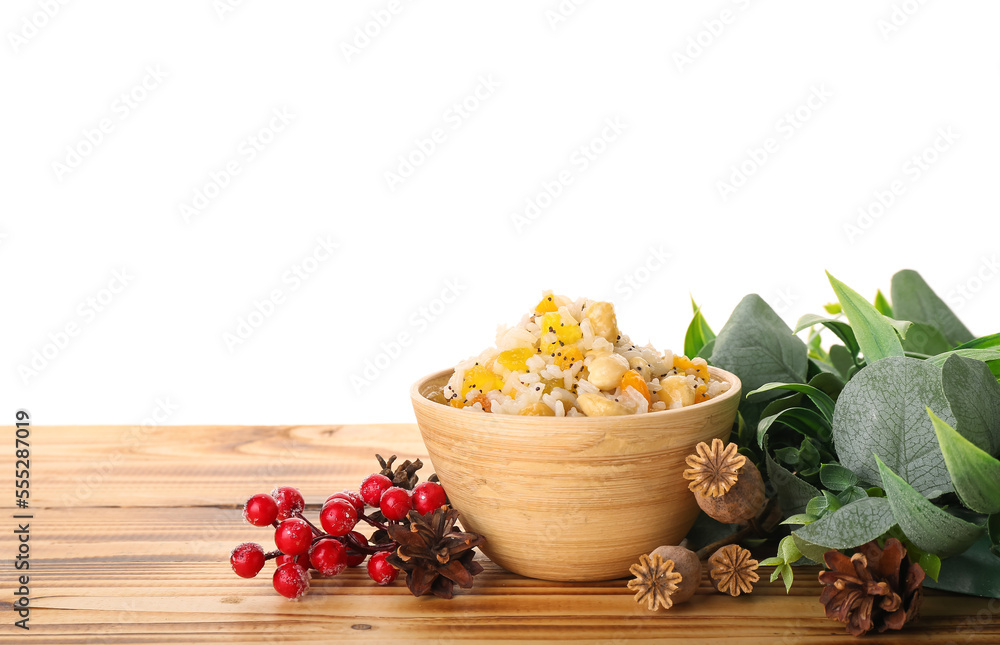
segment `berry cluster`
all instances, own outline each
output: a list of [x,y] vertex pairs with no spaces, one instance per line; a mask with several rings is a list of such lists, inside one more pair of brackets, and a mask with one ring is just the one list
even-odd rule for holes
[[[412,472],[409,479],[396,477],[403,486],[397,485],[384,473],[376,473],[365,478],[358,491],[344,491],[333,494],[323,504],[319,517],[322,530],[304,517],[305,503],[300,491],[291,487],[278,487],[269,494],[260,493],[248,498],[242,515],[248,523],[260,527],[273,526],[276,551],[265,552],[260,544],[249,542],[238,545],[231,553],[230,562],[235,573],[244,578],[254,578],[263,568],[266,561],[274,559],[277,565],[273,575],[273,586],[278,593],[290,599],[298,599],[308,591],[311,574],[326,577],[336,576],[346,568],[358,566],[367,560],[367,573],[377,584],[386,585],[395,580],[399,571],[385,559],[396,551],[399,544],[386,538],[389,526],[410,523],[408,515],[412,509],[424,517],[449,503],[443,487],[433,480],[417,484]],[[373,538],[388,540],[373,544],[355,528],[360,520],[377,529]],[[377,509],[370,514],[364,513],[367,507]]]

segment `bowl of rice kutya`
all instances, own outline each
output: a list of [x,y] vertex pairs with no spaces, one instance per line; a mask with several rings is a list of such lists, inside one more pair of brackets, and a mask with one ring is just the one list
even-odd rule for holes
[[495,346],[470,359],[419,380],[410,391],[416,418],[432,463],[465,527],[487,537],[483,550],[494,562],[515,573],[548,580],[606,580],[627,576],[629,566],[658,546],[678,544],[691,528],[699,509],[682,476],[686,457],[699,442],[730,436],[741,394],[741,383],[735,375],[707,365],[705,361],[637,345],[619,330],[613,306],[607,302],[566,298],[548,292],[514,327],[499,327]]

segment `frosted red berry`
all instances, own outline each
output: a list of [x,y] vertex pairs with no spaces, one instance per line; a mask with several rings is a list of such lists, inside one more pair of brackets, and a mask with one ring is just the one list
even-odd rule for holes
[[[353,550],[348,545],[347,550],[347,567],[354,567],[359,565],[364,562],[367,557],[367,554],[363,552]],[[362,534],[356,531],[351,531],[348,535],[349,537],[353,537],[359,544],[367,546],[369,543],[366,537]]]
[[275,530],[274,542],[277,548],[286,555],[298,555],[307,552],[311,544],[313,535],[310,527],[304,520],[297,518],[290,518],[281,522]]
[[348,564],[347,550],[341,542],[331,538],[318,541],[312,547],[308,556],[314,568],[323,576],[335,576],[345,569]]
[[235,573],[241,577],[248,578],[255,577],[263,567],[265,562],[265,555],[263,549],[259,544],[247,542],[239,545],[232,550],[230,559],[231,565]]
[[300,492],[296,488],[286,486],[277,488],[270,493],[277,505],[277,520],[282,521],[292,516],[296,512],[303,512],[305,505],[304,500]]
[[377,508],[379,507],[382,494],[392,486],[392,481],[384,475],[380,474],[372,474],[363,481],[360,488],[360,494],[364,502],[369,506]]
[[291,562],[280,565],[275,571],[272,579],[274,589],[279,593],[289,599],[296,600],[306,593],[309,587],[309,575],[306,569],[294,562]]
[[246,521],[251,524],[259,527],[271,525],[276,520],[278,513],[278,508],[277,503],[271,495],[261,493],[255,495],[248,499],[244,507],[243,516]]
[[421,515],[432,513],[447,503],[447,497],[442,486],[435,482],[424,482],[419,484],[413,489],[411,497],[413,508],[418,511]]
[[391,487],[384,492],[380,501],[380,509],[383,515],[389,520],[398,521],[404,519],[412,507],[409,491],[398,487]]
[[355,508],[350,501],[342,499],[335,499],[325,504],[320,514],[320,521],[324,530],[331,535],[339,537],[347,534],[354,528],[358,521],[358,517]]
[[358,515],[364,513],[365,503],[359,493],[345,490],[334,494],[327,498],[326,502],[329,502],[335,499],[343,499],[350,502],[354,507]]
[[389,551],[381,551],[372,555],[369,559],[367,566],[368,575],[374,581],[380,585],[387,585],[394,581],[398,574],[398,570],[385,560],[392,553]]

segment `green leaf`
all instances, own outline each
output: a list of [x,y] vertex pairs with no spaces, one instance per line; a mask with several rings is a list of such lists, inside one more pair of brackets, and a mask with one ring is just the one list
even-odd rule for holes
[[820,413],[828,422],[832,422],[835,404],[829,395],[810,385],[798,383],[767,383],[747,394],[748,398],[756,394],[781,389],[799,392],[807,395],[816,406]]
[[820,494],[818,489],[794,475],[772,459],[765,444],[764,448],[766,468],[770,482],[774,486],[777,493],[780,508],[785,515],[791,515],[805,511],[806,506],[810,499]]
[[900,318],[931,326],[940,330],[951,346],[969,341],[974,338],[971,333],[944,302],[936,294],[916,271],[904,270],[893,275],[891,286],[891,298],[895,315]]
[[893,311],[891,306],[881,290],[877,290],[874,302],[875,307],[878,312],[888,317],[893,317]]
[[825,372],[815,375],[807,384],[819,390],[835,401],[839,396],[845,384],[844,380],[835,374]]
[[828,313],[832,315],[836,315],[841,313],[842,309],[840,303],[828,303],[824,305],[824,310]]
[[896,522],[907,537],[918,547],[924,551],[934,553],[944,558],[963,552],[982,535],[984,528],[964,521],[948,513],[931,502],[883,463],[876,454],[875,458],[880,471],[883,487]]
[[793,532],[791,535],[796,546],[800,551],[804,557],[818,564],[825,562],[823,556],[831,548],[820,545],[805,540]]
[[903,349],[896,332],[886,317],[881,314],[865,299],[827,272],[829,280],[850,322],[860,348],[869,364],[883,358],[893,356],[903,356]]
[[691,302],[694,314],[686,332],[684,344],[685,355],[691,357],[696,357],[708,341],[714,339],[716,336],[702,315],[700,309],[695,303],[692,296]]
[[1000,598],[1000,557],[991,552],[989,538],[984,536],[963,553],[943,561],[938,581],[925,580],[925,587],[978,596]]
[[1000,333],[996,333],[990,335],[979,337],[963,343],[954,349],[975,349],[996,347],[1000,347]]
[[865,498],[868,497],[867,493],[864,489],[857,486],[853,486],[838,494],[837,497],[842,504],[846,505]]
[[930,363],[940,366],[944,365],[948,358],[955,355],[984,362],[997,360],[1000,359],[1000,350],[983,348],[967,348],[947,351],[933,356],[925,360]]
[[855,365],[854,358],[848,349],[842,345],[833,345],[830,349],[831,362],[844,379],[848,379],[850,375],[850,371]]
[[986,452],[993,455],[1000,455],[1000,386],[984,362],[952,354],[946,361],[942,369],[942,378],[943,388],[956,422],[954,426],[961,435]]
[[780,524],[793,524],[804,525],[809,524],[819,519],[817,516],[806,513],[799,513],[791,516],[782,521]]
[[832,432],[830,424],[820,415],[811,409],[799,407],[793,407],[784,410],[760,420],[757,433],[758,445],[763,446],[764,439],[768,431],[774,423],[779,422],[783,424],[805,436],[814,437],[824,442],[828,440]]
[[858,483],[859,479],[853,471],[838,464],[825,464],[821,467],[820,474],[820,482],[827,488],[834,491],[844,491],[854,486]]
[[904,351],[924,354],[931,356],[948,351],[955,346],[937,328],[921,323],[913,323],[902,343]]
[[756,294],[749,294],[740,302],[716,338],[712,356],[712,364],[734,373],[741,379],[745,391],[751,391],[767,383],[776,382],[804,382],[807,370],[807,350],[805,345],[787,326],[768,304]]
[[987,521],[987,530],[991,545],[991,550],[1000,557],[1000,514],[992,514]]
[[1000,462],[979,448],[934,414],[931,409],[927,408],[949,472],[956,492],[967,507],[977,512],[987,514],[1000,513]]
[[829,548],[840,549],[852,548],[875,539],[888,530],[895,522],[887,499],[869,497],[844,506],[835,512],[826,514],[823,518],[793,532],[806,541]]
[[798,320],[793,332],[797,333],[802,330],[813,326],[819,324],[824,326],[835,334],[845,345],[850,352],[855,356],[860,352],[860,348],[853,330],[849,324],[840,320],[826,318],[813,314],[805,314]]
[[796,546],[790,535],[785,537],[780,541],[778,549],[778,556],[782,558],[786,563],[790,564],[799,560],[803,555]]
[[882,317],[893,327],[900,339],[905,340],[907,337],[908,332],[913,325],[912,321],[902,320],[898,320],[885,316]]
[[921,360],[903,357],[890,357],[871,364],[860,371],[845,387],[838,400],[833,421],[833,438],[840,463],[857,474],[862,481],[875,484],[881,479],[872,453],[877,453],[891,469],[899,473],[919,491],[932,497],[952,490],[950,479],[931,423],[924,408],[928,405],[941,413],[942,418],[951,423],[954,419],[941,384],[941,370]]
[[929,577],[934,580],[937,581],[940,575],[941,563],[940,557],[932,553],[923,552],[918,559],[917,562]]
[[708,340],[698,353],[697,356],[704,358],[707,360],[711,359],[714,349],[716,339],[712,339]]

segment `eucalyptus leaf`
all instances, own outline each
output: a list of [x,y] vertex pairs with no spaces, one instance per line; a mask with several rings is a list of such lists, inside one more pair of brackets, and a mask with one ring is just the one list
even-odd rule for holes
[[892,527],[895,521],[887,499],[869,497],[844,506],[835,512],[827,514],[819,520],[792,532],[806,541],[829,548],[842,549],[852,548],[877,538]]
[[904,320],[899,320],[883,315],[884,319],[894,328],[900,339],[904,340],[907,338],[908,332],[913,325],[912,321]]
[[850,371],[855,365],[854,359],[849,350],[844,345],[833,345],[830,349],[831,362],[844,379],[849,379]]
[[758,445],[763,446],[764,439],[772,425],[777,422],[787,426],[805,436],[815,437],[823,441],[829,440],[832,432],[829,422],[819,414],[811,409],[799,407],[794,407],[783,410],[760,420],[757,433]]
[[816,496],[820,495],[820,491],[809,483],[797,477],[774,460],[770,455],[765,444],[764,449],[766,466],[769,480],[776,490],[780,508],[785,515],[792,515],[804,512],[809,500]]
[[946,361],[942,369],[943,388],[956,421],[954,428],[967,439],[986,452],[993,455],[1000,455],[1000,386],[988,368],[983,362],[953,354]]
[[853,486],[837,494],[837,497],[842,504],[846,505],[867,497],[868,495],[864,488],[857,486]]
[[781,389],[794,391],[803,393],[815,404],[820,413],[828,422],[832,422],[835,405],[835,402],[824,392],[810,385],[798,383],[767,383],[747,394],[748,398],[756,394]]
[[902,344],[904,351],[924,354],[931,356],[951,350],[955,344],[950,342],[941,331],[934,327],[921,323],[912,323]]
[[907,537],[918,547],[924,551],[946,558],[963,552],[983,534],[983,528],[965,521],[948,513],[931,502],[911,486],[876,456],[877,462],[886,496],[896,522]]
[[697,356],[710,360],[712,356],[716,339],[714,338],[707,341],[697,354]]
[[928,407],[927,411],[930,417],[956,492],[967,507],[977,512],[987,514],[1000,513],[1000,461],[986,453],[938,417]]
[[972,340],[974,336],[915,270],[903,270],[893,276],[891,284],[891,298],[895,316],[916,323],[921,323],[938,328],[952,346]]
[[695,303],[692,296],[692,307],[694,310],[694,315],[689,325],[685,336],[684,347],[685,355],[691,357],[696,357],[703,348],[707,342],[715,338],[716,336],[701,313],[700,309]]
[[892,317],[894,314],[891,305],[885,297],[881,290],[877,290],[873,304],[878,312],[888,317]]
[[782,521],[780,524],[790,524],[805,525],[813,522],[820,518],[818,516],[805,513],[799,513],[791,516]]
[[820,474],[820,481],[826,488],[835,491],[844,491],[854,486],[858,483],[859,479],[853,471],[838,464],[825,464],[821,467]]
[[941,369],[920,360],[903,357],[890,357],[876,362],[862,369],[845,387],[838,400],[833,421],[833,438],[840,463],[857,474],[862,481],[873,483],[880,481],[880,474],[872,454],[877,453],[889,467],[899,474],[921,493],[936,496],[953,489],[932,425],[924,409],[928,406],[937,411],[946,422],[953,423],[954,419],[941,384]]
[[887,318],[877,311],[874,306],[849,287],[835,278],[827,272],[829,280],[849,320],[861,351],[869,363],[891,356],[903,356],[903,349],[895,330]]
[[716,338],[712,354],[712,364],[736,374],[742,381],[745,391],[751,391],[767,383],[776,382],[804,382],[807,370],[807,350],[805,345],[787,326],[768,304],[756,294],[750,294],[742,299]]
[[985,597],[1000,598],[1000,557],[991,552],[989,538],[984,536],[963,553],[942,562],[940,574],[937,581],[925,580],[925,587],[965,594]]

